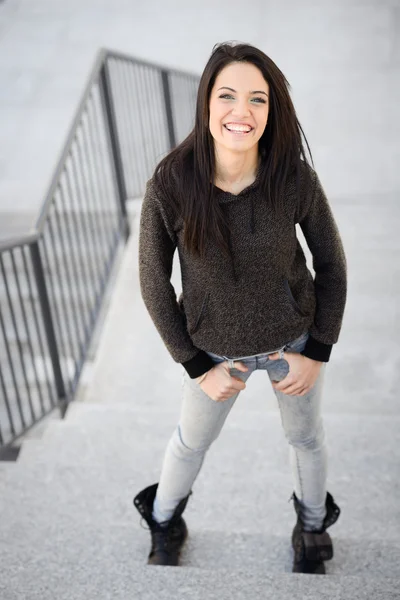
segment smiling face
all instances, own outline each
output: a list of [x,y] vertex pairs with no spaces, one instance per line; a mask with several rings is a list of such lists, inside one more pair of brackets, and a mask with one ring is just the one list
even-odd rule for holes
[[260,70],[251,63],[235,62],[226,66],[218,75],[211,91],[209,105],[210,116],[209,121],[210,132],[214,140],[216,153],[221,155],[227,152],[242,153],[251,153],[258,149],[258,141],[261,137],[267,124],[269,108],[269,87]]

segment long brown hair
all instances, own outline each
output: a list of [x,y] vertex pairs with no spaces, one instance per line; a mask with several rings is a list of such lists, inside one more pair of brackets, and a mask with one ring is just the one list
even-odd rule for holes
[[[169,200],[171,208],[179,211],[184,224],[184,246],[191,253],[203,256],[207,241],[211,241],[229,256],[229,228],[224,211],[214,197],[215,156],[214,151],[214,141],[209,129],[209,99],[216,78],[221,70],[231,63],[239,61],[251,63],[259,69],[269,86],[269,98],[270,106],[267,124],[257,146],[261,157],[260,174],[261,194],[275,212],[283,208],[285,186],[289,173],[296,171],[297,191],[299,195],[301,159],[307,164],[301,134],[304,138],[312,161],[312,155],[289,94],[290,85],[285,76],[271,59],[259,49],[247,44],[228,42],[215,45],[201,77],[198,88],[194,128],[184,140],[159,162],[154,172],[155,180]],[[178,172],[178,177],[172,175]]]

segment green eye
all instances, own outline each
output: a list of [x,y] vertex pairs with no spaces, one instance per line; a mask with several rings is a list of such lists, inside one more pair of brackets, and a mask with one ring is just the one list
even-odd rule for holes
[[[266,102],[263,98],[259,97],[255,97],[257,98],[253,98],[253,100],[258,100],[262,103],[266,104]],[[218,97],[225,99],[223,98],[231,98],[233,97],[229,94],[223,94]]]

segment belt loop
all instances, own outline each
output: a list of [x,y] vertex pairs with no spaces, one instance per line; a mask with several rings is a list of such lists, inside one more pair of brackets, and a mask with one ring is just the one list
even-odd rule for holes
[[284,351],[285,347],[279,350],[279,358],[282,359],[284,358]]
[[234,367],[234,360],[232,359],[227,359],[228,363],[230,369],[233,369]]

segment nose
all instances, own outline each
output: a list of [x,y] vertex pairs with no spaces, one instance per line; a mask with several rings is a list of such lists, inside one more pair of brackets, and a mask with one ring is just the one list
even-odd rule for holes
[[246,99],[242,99],[242,100],[239,99],[235,104],[232,111],[233,114],[239,116],[247,117],[250,113],[248,104]]

